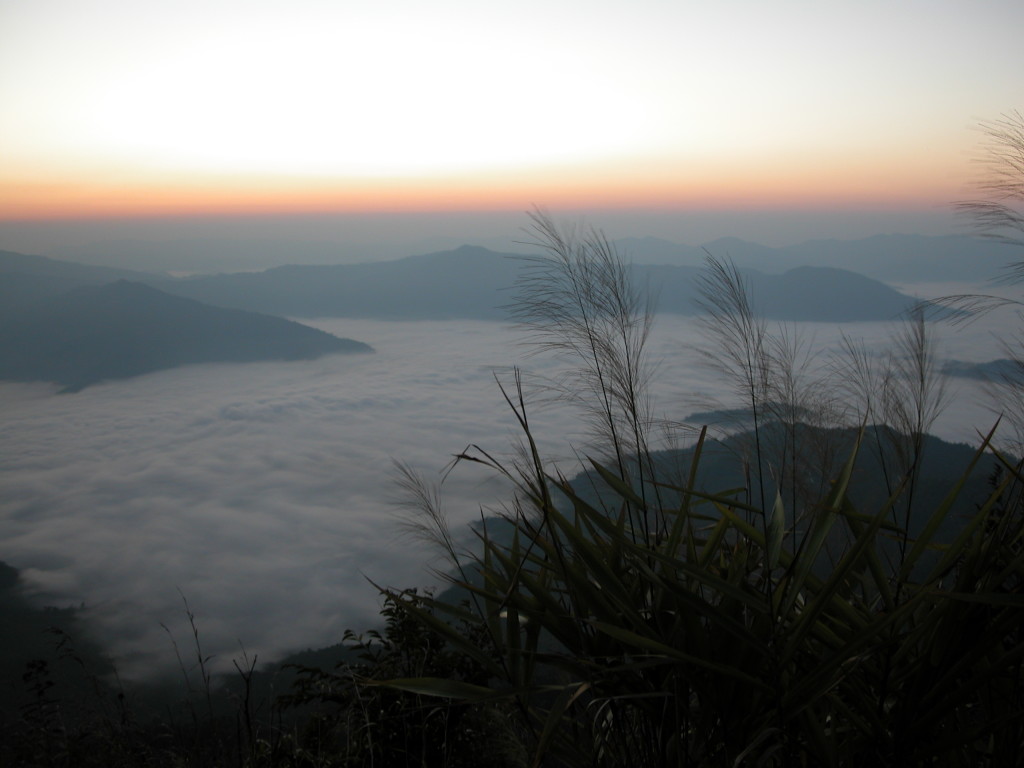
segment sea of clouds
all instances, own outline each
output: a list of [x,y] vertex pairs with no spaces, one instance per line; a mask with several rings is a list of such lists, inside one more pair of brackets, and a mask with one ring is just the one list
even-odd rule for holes
[[[50,385],[1,383],[0,393],[0,558],[21,570],[28,593],[40,604],[77,605],[127,678],[145,676],[175,665],[171,638],[186,643],[189,632],[183,597],[194,614],[204,648],[223,669],[244,650],[264,662],[291,651],[337,643],[346,627],[361,630],[373,625],[380,598],[371,583],[397,588],[440,584],[429,566],[443,565],[427,544],[402,534],[393,460],[406,462],[436,482],[454,454],[471,444],[507,456],[517,435],[515,420],[494,379],[512,384],[512,364],[541,375],[555,375],[560,366],[546,357],[526,356],[521,334],[500,323],[325,320],[309,324],[372,344],[376,354],[327,357],[308,362],[192,366],[94,386],[76,394],[58,395]],[[660,316],[650,349],[660,364],[653,388],[656,415],[676,420],[712,405],[735,405],[729,386],[700,363],[692,319]],[[493,473],[463,463],[444,479],[446,508],[458,529],[501,501],[507,490]],[[575,411],[565,404],[533,407],[531,414],[543,450],[573,472],[573,446],[585,452],[586,436]],[[975,384],[953,381],[954,402],[933,430],[943,438],[967,441],[994,421]],[[941,327],[940,351],[953,359],[980,361],[999,356],[991,325],[977,324],[959,332]],[[845,332],[876,348],[893,332],[887,323],[847,325]],[[838,329],[804,323],[798,330],[818,350],[836,349]]]

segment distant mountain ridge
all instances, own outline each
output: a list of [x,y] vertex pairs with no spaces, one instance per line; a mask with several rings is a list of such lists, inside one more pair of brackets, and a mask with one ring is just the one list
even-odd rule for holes
[[[0,303],[13,304],[39,295],[54,295],[77,284],[96,284],[123,277],[215,305],[298,317],[341,316],[410,319],[451,317],[503,319],[521,253],[500,253],[478,246],[465,246],[452,250],[393,260],[333,265],[288,265],[255,272],[197,276],[175,280],[166,275],[137,273],[0,251]],[[849,288],[823,274],[795,273],[782,282],[772,279],[803,267],[841,269],[894,286],[916,282],[972,282],[998,276],[1006,264],[1023,257],[1016,249],[987,239],[959,235],[933,236],[893,234],[850,240],[814,240],[775,249],[735,238],[724,238],[696,247],[651,237],[621,239],[615,243],[625,258],[636,267],[640,281],[650,279],[650,267],[671,266],[695,270],[701,268],[708,254],[732,261],[751,276],[755,291],[768,290],[763,302],[765,314],[776,319],[883,319],[893,316],[894,296],[888,293],[884,309],[834,312],[828,295],[850,296]],[[816,302],[829,314],[817,318],[804,310],[800,318],[774,297],[789,293],[783,286],[788,280],[816,291]],[[679,279],[683,273],[668,273],[678,298],[661,289],[663,311],[691,313],[688,278]],[[872,289],[873,300],[882,300],[882,292]]]
[[[847,269],[887,283],[976,281],[980,277],[996,276],[1004,264],[1022,258],[1021,250],[966,233],[949,235],[881,234],[858,238],[819,238],[781,246],[767,246],[733,237],[697,242],[686,239],[684,228],[678,238],[626,237],[614,242],[632,263],[700,266],[707,251],[720,258],[731,257],[738,265],[777,274],[798,266],[817,266]],[[410,253],[429,253],[454,249],[459,243],[450,235],[421,239],[416,247],[409,236],[407,247],[394,242],[382,249],[342,239],[329,240],[319,239],[257,236],[221,237],[184,234],[176,239],[124,239],[66,245],[47,255],[91,264],[156,265],[150,271],[171,270],[195,274],[228,271],[257,271],[287,264],[326,265],[398,259]],[[528,252],[521,239],[514,236],[475,241],[495,251]]]
[[[382,262],[315,266],[291,265],[255,272],[174,278],[166,275],[128,272],[0,251],[0,378],[45,378],[72,389],[106,378],[120,377],[191,362],[295,358],[344,350],[325,334],[316,341],[293,328],[290,335],[277,326],[254,334],[261,342],[243,339],[241,319],[210,316],[212,308],[290,317],[342,317],[405,320],[444,319],[507,320],[524,257],[468,245],[452,250]],[[769,320],[839,322],[894,320],[917,302],[880,281],[838,267],[800,265],[782,270],[801,258],[784,249],[771,249],[737,240],[723,240],[708,245],[708,251],[722,258],[771,265],[769,270],[742,269],[757,311]],[[638,286],[649,286],[655,294],[658,312],[696,315],[696,280],[704,267],[693,264],[642,264],[645,252],[654,260],[687,257],[673,244],[647,237],[622,246]],[[900,260],[892,254],[913,244],[908,263],[921,258],[922,244],[943,243],[947,255],[958,252],[969,239],[888,236],[858,241],[866,264]],[[117,304],[108,293],[95,293],[87,310],[73,289],[97,288],[117,277],[128,277],[131,283],[116,290],[131,294],[135,305]],[[151,349],[113,322],[97,325],[113,305],[121,306],[123,325],[148,329]],[[834,241],[822,241],[816,262],[846,263],[848,254]],[[166,307],[171,295],[194,303],[169,309],[162,321],[155,314],[157,307]],[[92,329],[93,336],[70,342],[74,329]],[[211,327],[239,328],[230,343],[227,332],[210,332]],[[143,284],[160,293],[150,294],[151,308],[141,296]],[[249,319],[250,327],[263,329],[270,318]],[[170,331],[191,329],[191,342]],[[222,346],[215,350],[209,345],[221,338]],[[206,331],[197,330],[202,321],[210,324]],[[278,335],[288,335],[291,349]],[[707,254],[699,250],[701,266]]]
[[362,317],[388,319],[448,319],[455,318],[504,319],[505,313],[502,307],[512,296],[506,291],[515,281],[517,261],[477,246],[464,246],[456,250],[389,261],[349,265],[283,266],[256,273],[242,273],[192,277],[160,284],[161,289],[215,305],[296,317]]
[[[415,256],[393,261],[348,265],[279,267],[262,272],[198,276],[159,284],[163,290],[215,305],[297,317],[359,317],[393,319],[506,319],[506,306],[513,301],[517,274],[523,265],[523,254],[501,254],[479,246],[464,246],[453,251]],[[894,319],[917,301],[879,282],[843,270],[803,266],[779,276],[746,270],[757,305],[767,318],[784,320],[849,321]],[[637,285],[649,285],[656,290],[658,311],[680,314],[696,314],[694,279],[702,272],[700,266],[638,265],[632,267]]]
[[123,279],[138,282],[148,282],[168,279],[167,275],[84,264],[54,259],[47,257],[0,250],[0,312],[30,305],[39,300],[60,295],[76,288],[91,285],[97,286]]
[[[746,270],[744,276],[748,282],[755,311],[769,319],[787,321],[840,322],[894,320],[915,304],[916,300],[872,279],[845,270],[817,267],[799,267],[778,275]],[[666,266],[634,266],[638,280],[656,288],[659,310],[684,315],[698,313],[695,279],[701,271],[700,267]]]
[[152,279],[160,274],[142,271],[92,265],[70,261],[54,259],[46,256],[25,254],[0,249],[0,274],[18,273],[78,280],[98,284],[108,283],[121,279],[133,280]]
[[277,317],[204,305],[198,301],[170,295],[144,284],[121,280],[103,285],[80,287],[62,295],[47,297],[19,310],[7,309],[0,314],[0,379],[53,381],[70,393],[104,380],[123,378],[194,363],[310,359],[327,354],[373,351],[366,345]]
[[982,363],[975,363],[949,359],[943,367],[943,373],[949,376],[987,381],[1020,381],[1022,372],[1022,363],[1006,358],[1002,358]]
[[829,267],[848,270],[890,284],[921,282],[973,282],[999,276],[1007,263],[1024,259],[1023,250],[991,240],[963,235],[934,236],[891,234],[852,240],[824,239],[807,241],[789,246],[774,248],[734,238],[722,238],[696,247],[651,237],[622,239],[615,242],[623,254],[637,264],[653,263],[698,267],[709,253],[719,259],[731,259],[737,266],[772,273],[782,273],[801,266]]

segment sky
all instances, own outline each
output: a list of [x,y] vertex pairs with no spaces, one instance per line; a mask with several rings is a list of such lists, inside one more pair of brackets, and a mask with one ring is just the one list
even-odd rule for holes
[[[416,225],[418,215],[448,216],[441,235],[451,235],[465,213],[482,234],[509,235],[511,218],[534,206],[626,222],[618,235],[669,234],[665,220],[700,224],[687,240],[756,233],[735,222],[744,213],[762,221],[763,241],[798,240],[797,228],[834,220],[835,235],[950,228],[949,202],[963,198],[976,171],[980,122],[1020,107],[1024,89],[1024,6],[1018,0],[873,2],[721,2],[572,0],[499,2],[384,0],[377,2],[218,0],[140,3],[129,0],[0,0],[0,248],[55,245],[60,224],[99,225],[119,238],[143,221],[149,238],[168,222],[234,221],[234,233],[270,219],[301,230],[301,217],[334,216],[336,241],[354,217],[394,215],[377,233]],[[93,230],[72,228],[66,240]]]

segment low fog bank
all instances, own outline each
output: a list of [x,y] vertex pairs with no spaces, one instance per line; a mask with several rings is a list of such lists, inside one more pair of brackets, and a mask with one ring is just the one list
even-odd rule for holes
[[[437,474],[449,456],[471,441],[494,442],[512,425],[493,383],[491,367],[506,364],[511,355],[502,330],[443,323],[394,326],[346,322],[345,330],[375,338],[379,354],[358,359],[338,355],[299,363],[195,366],[96,386],[75,395],[56,396],[44,386],[2,384],[0,506],[4,559],[16,567],[40,601],[86,605],[85,615],[103,632],[126,676],[143,674],[174,658],[160,622],[170,626],[181,643],[187,638],[179,589],[195,612],[206,650],[226,658],[242,644],[263,660],[293,648],[337,642],[346,626],[361,629],[373,620],[377,599],[367,577],[385,586],[422,585],[429,552],[417,542],[399,538],[395,524],[391,456]],[[448,482],[455,519],[468,520],[476,514],[477,502],[497,495],[479,471],[454,473]]]
[[[125,677],[145,677],[177,665],[164,623],[181,647],[190,641],[181,595],[194,611],[205,653],[215,654],[222,670],[245,649],[264,663],[289,651],[338,643],[345,628],[363,629],[374,624],[378,598],[368,580],[398,588],[439,583],[426,569],[433,559],[429,547],[399,534],[392,458],[407,462],[437,480],[451,456],[472,442],[498,454],[508,450],[515,423],[494,381],[495,370],[511,383],[510,365],[517,362],[542,375],[558,369],[543,357],[524,358],[518,335],[501,323],[324,320],[310,323],[327,331],[364,340],[378,351],[372,356],[332,356],[309,362],[194,366],[96,386],[71,396],[42,385],[0,384],[0,558],[17,567],[39,603],[85,606],[83,615],[96,628]],[[663,360],[654,389],[656,415],[678,420],[702,407],[735,404],[726,384],[699,365],[692,319],[660,316],[652,342],[653,359]],[[482,470],[463,464],[445,480],[445,500],[454,523],[470,521],[501,497],[502,485]],[[933,430],[944,439],[967,441],[994,422],[973,381],[952,381],[955,400]],[[571,446],[586,442],[570,408],[564,405],[533,411],[542,450],[571,463]],[[999,355],[991,323],[978,323],[958,333],[941,326],[939,348],[945,357],[979,362]],[[819,349],[836,349],[839,336],[836,327],[803,323],[798,329]],[[893,328],[887,323],[860,323],[844,329],[872,346],[885,342]]]

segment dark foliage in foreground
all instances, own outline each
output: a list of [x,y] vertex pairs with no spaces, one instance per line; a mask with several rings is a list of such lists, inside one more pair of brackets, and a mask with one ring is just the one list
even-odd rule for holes
[[[460,689],[473,686],[482,691],[489,678],[487,668],[448,642],[445,634],[421,623],[418,615],[407,610],[406,601],[419,602],[422,598],[411,590],[396,594],[385,593],[384,630],[358,635],[347,631],[345,642],[358,652],[358,661],[339,664],[334,670],[303,668],[294,693],[284,699],[291,706],[315,705],[303,729],[303,742],[307,748],[332,757],[331,765],[356,766],[431,766],[511,768],[525,763],[526,757],[506,704],[453,702],[418,693],[412,683],[404,689],[378,684],[385,680],[413,680],[424,677],[444,678]],[[464,639],[485,649],[491,643],[485,633],[466,623],[457,626]]]
[[[852,458],[808,520],[796,523],[779,503],[765,511],[734,498],[686,491],[681,505],[666,510],[642,503],[634,487],[595,462],[617,504],[607,509],[589,504],[562,479],[539,474],[520,487],[522,508],[509,544],[481,534],[483,553],[472,564],[479,578],[455,581],[477,598],[475,613],[407,594],[403,599],[409,611],[490,672],[489,691],[458,685],[452,678],[390,681],[392,686],[466,701],[507,700],[520,714],[538,765],[695,765],[1017,765],[1024,761],[1024,525],[1020,465],[1007,463],[994,478],[990,495],[951,544],[934,538],[959,490],[956,481],[915,540],[889,519],[905,487],[877,509],[855,510],[847,494]],[[474,642],[466,631],[436,621],[440,611],[456,616],[476,633],[488,633],[494,645]],[[638,512],[649,517],[654,536],[642,535],[627,521]],[[845,530],[847,543],[838,551],[825,547],[833,529]],[[552,501],[560,496],[572,503],[570,512]]]

